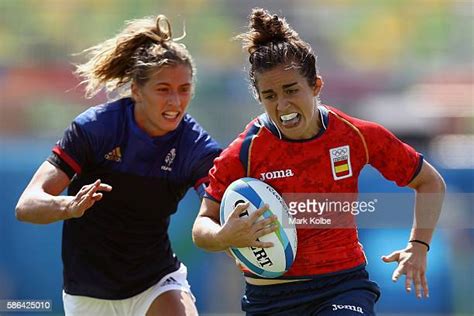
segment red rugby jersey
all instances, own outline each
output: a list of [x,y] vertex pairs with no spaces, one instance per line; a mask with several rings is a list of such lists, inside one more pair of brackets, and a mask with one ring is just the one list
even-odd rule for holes
[[[324,127],[317,136],[309,140],[297,141],[283,139],[267,115],[263,114],[248,124],[244,132],[228,146],[214,162],[214,166],[210,171],[210,184],[206,190],[206,196],[219,202],[229,184],[242,177],[253,177],[264,181],[273,187],[282,195],[296,193],[356,193],[358,189],[358,177],[363,167],[368,163],[379,170],[386,179],[396,182],[400,186],[405,186],[414,178],[421,168],[422,156],[383,127],[375,123],[353,118],[336,109],[326,106],[320,106],[319,111]],[[357,229],[353,228],[333,228],[297,229],[298,249],[295,261],[288,272],[282,277],[299,277],[339,272],[365,264],[366,260],[362,247],[358,240]],[[263,176],[277,171],[283,172],[292,176],[270,177]],[[343,160],[337,158],[343,149],[350,154],[343,155]]]

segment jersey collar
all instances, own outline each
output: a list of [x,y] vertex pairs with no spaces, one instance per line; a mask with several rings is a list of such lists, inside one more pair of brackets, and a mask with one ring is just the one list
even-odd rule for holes
[[276,124],[271,120],[267,113],[261,114],[258,118],[258,122],[265,127],[274,135],[280,139],[292,142],[303,142],[315,139],[321,137],[328,128],[329,120],[329,111],[325,106],[321,105],[318,107],[321,123],[322,121],[322,127],[316,135],[310,139],[298,140],[287,139],[281,132],[278,128]]

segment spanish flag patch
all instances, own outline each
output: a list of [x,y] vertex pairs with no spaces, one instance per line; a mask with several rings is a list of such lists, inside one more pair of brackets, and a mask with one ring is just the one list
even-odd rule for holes
[[350,147],[347,145],[331,149],[329,150],[330,154],[331,164],[333,176],[335,180],[340,180],[352,176],[352,171],[350,161]]

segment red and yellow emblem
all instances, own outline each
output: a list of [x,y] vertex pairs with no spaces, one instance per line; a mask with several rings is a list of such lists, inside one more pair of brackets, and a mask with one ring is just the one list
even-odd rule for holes
[[352,171],[350,161],[350,147],[347,145],[339,147],[330,149],[330,155],[332,171],[334,179],[337,180],[343,179],[352,176]]

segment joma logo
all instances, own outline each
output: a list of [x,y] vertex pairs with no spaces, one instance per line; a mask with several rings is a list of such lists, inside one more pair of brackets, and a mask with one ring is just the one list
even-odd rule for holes
[[270,172],[261,173],[260,176],[261,174],[260,180],[265,181],[263,180],[268,180],[282,178],[295,176],[292,170],[290,169],[285,169],[287,170],[268,171]]
[[345,309],[349,310],[362,314],[364,314],[363,310],[360,306],[348,305],[340,305],[332,304],[333,309],[331,310],[335,311]]

